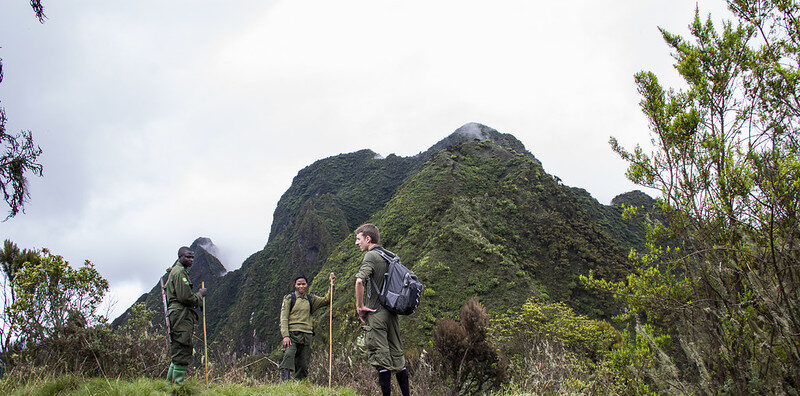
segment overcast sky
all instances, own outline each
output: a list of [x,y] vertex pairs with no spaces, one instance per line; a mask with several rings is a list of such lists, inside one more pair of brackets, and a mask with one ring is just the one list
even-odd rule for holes
[[650,69],[666,84],[680,84],[658,27],[685,35],[696,5],[716,19],[725,14],[722,1],[421,1],[346,0],[238,1],[44,1],[47,22],[39,25],[27,1],[4,0],[0,6],[0,49],[5,77],[0,89],[10,131],[31,130],[43,151],[44,177],[31,180],[31,199],[24,214],[0,224],[0,238],[10,238],[22,248],[49,248],[77,266],[88,258],[110,282],[115,317],[153,284],[175,258],[177,248],[201,236],[210,237],[220,249],[224,266],[233,270],[266,243],[275,205],[299,170],[321,158],[368,148],[382,154],[412,155],[420,153],[467,122],[479,122],[517,137],[544,165],[567,185],[584,188],[605,205],[616,195],[637,188],[624,178],[625,164],[609,149],[608,138],[615,135],[626,147],[649,141],[647,121],[640,112],[633,74]]

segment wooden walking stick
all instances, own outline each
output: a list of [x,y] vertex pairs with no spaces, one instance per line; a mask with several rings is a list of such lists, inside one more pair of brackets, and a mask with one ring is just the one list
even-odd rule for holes
[[331,389],[332,373],[332,315],[334,287],[334,282],[335,281],[331,280],[330,285],[330,296],[329,319],[329,378],[328,385]]
[[[202,299],[203,301],[203,307],[202,311],[203,315],[203,322],[204,344],[204,351],[205,373],[205,383],[208,388],[208,363],[207,346],[206,323],[205,297],[204,295]],[[201,288],[204,288],[204,282],[201,282]]]

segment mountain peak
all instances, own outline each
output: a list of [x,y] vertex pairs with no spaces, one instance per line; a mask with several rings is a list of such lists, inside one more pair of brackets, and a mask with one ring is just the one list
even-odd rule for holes
[[197,250],[198,247],[202,248],[211,254],[218,258],[219,258],[218,249],[214,244],[210,238],[206,237],[199,237],[191,244],[190,248],[193,250]]
[[517,139],[513,135],[506,133],[502,133],[493,128],[477,122],[470,122],[461,126],[448,136],[434,145],[422,154],[425,156],[430,156],[437,152],[462,143],[475,140],[490,141],[500,146],[531,157],[538,162],[532,154],[526,150],[525,146]]
[[192,243],[190,247],[195,253],[195,261],[189,271],[192,275],[201,277],[205,280],[212,277],[216,277],[224,275],[227,271],[219,259],[219,250],[209,237],[199,237]]
[[654,199],[645,193],[639,190],[635,190],[618,195],[611,200],[611,206],[618,206],[622,205],[639,207],[643,206],[648,207],[652,207],[656,201]]
[[459,135],[470,138],[482,140],[493,140],[493,135],[500,134],[497,130],[482,124],[474,122],[470,122],[465,124],[454,131],[452,135]]

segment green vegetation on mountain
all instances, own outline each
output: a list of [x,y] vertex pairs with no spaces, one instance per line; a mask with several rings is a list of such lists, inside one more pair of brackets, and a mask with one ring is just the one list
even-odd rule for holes
[[[522,230],[517,238],[505,234],[502,216],[517,209],[499,196],[513,192],[514,174],[494,166],[536,168],[549,186],[557,186],[552,177],[545,176],[540,164],[512,135],[500,133],[481,124],[468,124],[426,151],[411,157],[388,156],[383,158],[368,150],[334,156],[316,162],[300,171],[276,207],[267,246],[246,259],[240,269],[218,276],[197,263],[190,271],[196,284],[204,280],[213,293],[207,304],[209,334],[215,345],[249,353],[270,351],[278,341],[278,316],[281,297],[290,291],[290,283],[294,276],[301,273],[313,278],[341,243],[348,247],[351,231],[374,216],[389,219],[379,222],[389,228],[384,232],[389,238],[409,233],[406,241],[412,262],[423,258],[431,264],[444,261],[448,253],[436,250],[425,257],[419,253],[429,248],[431,241],[422,242],[421,224],[432,231],[441,225],[442,229],[435,232],[443,243],[457,244],[459,238],[472,238],[468,223],[481,223],[480,216],[493,215],[491,223],[481,224],[478,231],[486,240],[461,249],[456,254],[473,272],[470,293],[489,290],[494,282],[512,281],[506,270],[499,268],[489,281],[484,281],[479,271],[481,259],[513,267],[513,273],[521,271],[526,275],[518,281],[525,293],[544,290],[536,276],[549,275],[551,285],[555,276],[549,271],[531,272],[535,258],[526,258],[530,263],[515,264],[519,257],[506,239],[521,240],[548,227],[543,222],[537,230]],[[443,302],[437,305],[419,325],[428,334],[436,316],[446,312],[457,312],[462,302],[460,290],[442,286]],[[461,153],[452,150],[453,146],[476,144],[482,139],[493,142],[492,147],[506,159],[517,158],[516,163],[506,164],[491,157],[481,158],[479,152]],[[436,174],[460,154],[467,166],[458,168],[468,174]],[[160,292],[155,288],[139,299],[151,309],[160,312]],[[525,211],[532,196],[513,197]],[[502,301],[524,301],[509,290]],[[591,211],[600,213],[599,204],[589,197]],[[560,290],[552,291],[562,300],[572,293]],[[508,189],[498,189],[493,185],[505,178]],[[353,256],[348,271],[360,263],[360,257]],[[579,238],[561,242],[566,244],[581,245]],[[596,309],[594,303],[583,304],[585,310]],[[398,194],[401,185],[409,185],[408,191]],[[575,201],[567,188],[561,192]],[[522,180],[523,189],[532,187]],[[433,288],[429,288],[428,294],[439,292]],[[438,268],[432,268],[432,279]],[[153,323],[162,319],[159,313]],[[124,317],[114,322],[122,324]],[[589,238],[608,238],[604,235]]]
[[[203,279],[213,292],[207,303],[209,337],[216,347],[250,353],[269,352],[279,343],[278,320],[281,297],[290,291],[291,279],[300,272],[312,278],[320,271],[337,273],[336,316],[349,324],[336,330],[345,335],[357,334],[352,308],[352,276],[360,264],[362,255],[353,244],[352,230],[368,220],[380,226],[385,246],[398,253],[426,285],[423,307],[406,321],[411,328],[406,338],[408,345],[429,346],[431,333],[437,319],[456,316],[465,300],[477,294],[490,313],[521,305],[532,295],[544,301],[560,301],[593,318],[609,318],[615,311],[613,299],[582,287],[577,277],[591,270],[612,280],[624,277],[628,250],[643,246],[643,228],[621,219],[622,205],[603,206],[581,189],[569,188],[543,170],[541,163],[514,137],[479,124],[467,124],[426,151],[411,157],[388,156],[382,159],[369,149],[322,159],[300,171],[276,207],[268,242],[264,249],[251,255],[239,269],[218,277],[223,270],[210,271],[200,262],[206,253],[202,248],[190,272],[197,285]],[[139,299],[151,309],[160,313],[160,293],[156,288]],[[324,296],[327,286],[312,284],[311,292]],[[640,193],[627,200],[647,204],[649,197]],[[159,314],[153,323],[164,319]]]
[[[527,152],[520,153],[492,142],[468,140],[438,152],[404,183],[387,203],[369,219],[380,228],[383,245],[401,256],[403,262],[413,270],[425,285],[424,302],[415,314],[403,319],[405,343],[410,346],[430,346],[432,328],[439,318],[455,318],[464,302],[477,295],[490,313],[521,306],[532,296],[548,301],[560,301],[591,317],[606,318],[617,312],[610,297],[582,288],[578,276],[592,270],[610,278],[622,278],[627,272],[627,254],[633,245],[614,238],[612,232],[600,221],[608,215],[602,205],[562,185],[544,171],[540,163]],[[343,324],[337,330],[343,342],[358,334],[353,305],[352,277],[360,265],[363,254],[354,246],[352,233],[337,246],[321,269],[322,273],[338,273],[334,320]],[[327,285],[312,283],[311,293],[325,294]],[[325,333],[326,323],[321,323],[321,331]]]
[[[311,279],[317,272],[332,248],[372,213],[382,207],[418,161],[415,157],[405,158],[392,155],[380,160],[370,149],[356,152],[323,159],[300,171],[277,205],[268,243],[263,250],[255,253],[244,262],[241,269],[225,276],[234,278],[238,281],[224,279],[220,285],[222,293],[234,298],[217,300],[209,310],[222,317],[222,327],[211,335],[216,342],[242,351],[255,352],[271,350],[279,342],[278,321],[281,298],[290,291],[292,277],[302,273]],[[365,191],[378,191],[370,196]]]

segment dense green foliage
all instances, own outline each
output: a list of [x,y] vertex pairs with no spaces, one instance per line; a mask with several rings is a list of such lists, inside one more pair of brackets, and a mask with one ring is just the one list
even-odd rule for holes
[[522,356],[526,348],[539,337],[551,337],[560,341],[569,348],[576,351],[589,358],[598,359],[607,355],[621,340],[621,334],[606,321],[590,319],[584,316],[575,314],[573,310],[563,303],[538,303],[535,298],[531,298],[520,307],[511,309],[497,316],[493,324],[493,333],[499,343],[505,346],[504,350],[511,356]]
[[685,90],[664,90],[653,73],[643,72],[636,75],[643,111],[650,121],[653,150],[648,153],[638,146],[630,153],[612,139],[612,148],[630,163],[628,177],[636,183],[659,190],[663,220],[646,215],[648,242],[645,250],[632,254],[640,267],[623,282],[610,282],[589,276],[586,283],[616,293],[628,305],[629,313],[650,326],[640,326],[637,337],[671,339],[665,346],[669,356],[653,345],[649,345],[651,360],[659,363],[640,372],[661,390],[673,392],[796,393],[800,390],[800,277],[797,267],[800,257],[800,225],[797,214],[800,204],[800,141],[797,134],[800,117],[800,27],[798,20],[800,5],[795,1],[761,1],[733,0],[728,3],[738,20],[715,26],[710,17],[703,21],[698,12],[690,26],[691,40],[661,30],[676,59],[676,69],[686,83]]
[[93,264],[87,260],[81,268],[74,268],[60,256],[52,254],[47,248],[41,251],[21,250],[12,241],[6,240],[0,255],[4,285],[4,307],[0,332],[3,339],[0,352],[4,366],[13,363],[17,354],[23,352],[23,347],[28,352],[34,353],[37,348],[62,336],[72,327],[97,323],[103,320],[96,311],[98,306],[108,289],[108,283],[94,268]]
[[543,303],[533,297],[520,307],[496,315],[492,322],[492,338],[509,360],[510,389],[528,390],[533,389],[542,394],[571,394],[575,393],[606,394],[647,393],[648,387],[636,377],[634,367],[649,363],[647,359],[642,359],[641,347],[629,342],[628,333],[618,331],[606,321],[593,319],[577,314],[563,303]]

